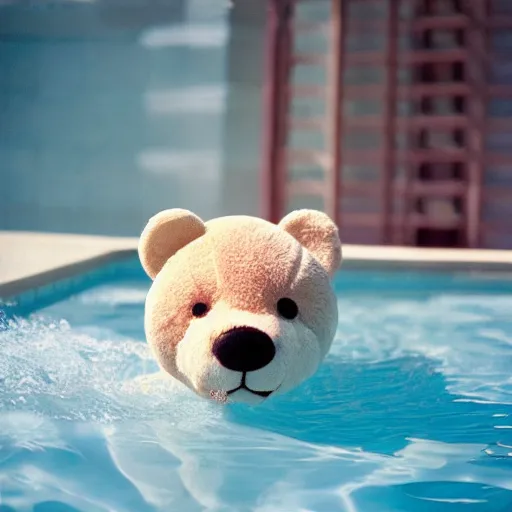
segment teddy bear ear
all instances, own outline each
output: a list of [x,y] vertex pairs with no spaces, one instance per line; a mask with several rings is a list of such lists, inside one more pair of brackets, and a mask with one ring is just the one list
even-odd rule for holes
[[179,250],[194,240],[205,234],[206,228],[202,220],[190,211],[182,209],[169,209],[158,213],[149,220],[140,237],[138,247],[139,258],[144,269],[150,278],[154,279],[167,261],[171,257]]
[[278,225],[284,230],[294,237],[302,246],[306,248],[323,267],[331,277],[332,277],[339,268],[342,260],[342,250],[337,225],[324,213],[316,210],[302,209],[290,213],[283,218]]

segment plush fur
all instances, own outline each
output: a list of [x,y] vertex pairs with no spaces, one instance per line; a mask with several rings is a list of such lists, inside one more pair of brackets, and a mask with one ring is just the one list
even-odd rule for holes
[[[277,225],[258,218],[243,216],[224,217],[205,222],[189,211],[171,208],[151,218],[140,237],[139,252],[141,263],[153,282],[146,299],[145,326],[147,338],[162,369],[179,380],[200,395],[255,404],[274,394],[286,392],[313,375],[330,348],[337,325],[337,304],[329,281],[341,264],[341,246],[336,226],[326,214],[311,210],[300,210],[290,213]],[[296,318],[285,318],[276,305],[281,298],[292,299],[299,309]],[[194,304],[203,303],[208,309],[198,316]],[[229,336],[229,348],[222,340]]]

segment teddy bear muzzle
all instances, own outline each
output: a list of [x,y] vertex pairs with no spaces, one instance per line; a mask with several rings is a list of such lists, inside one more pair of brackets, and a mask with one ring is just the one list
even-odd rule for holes
[[213,354],[221,365],[230,370],[245,373],[258,370],[268,365],[274,358],[276,351],[275,346],[270,336],[258,329],[250,327],[237,327],[229,330],[220,335],[215,341],[212,348]]
[[239,391],[245,391],[262,398],[266,398],[272,394],[275,390],[265,391],[251,389],[247,384],[247,379],[248,373],[257,371],[266,367],[273,361],[276,354],[276,347],[271,337],[264,332],[254,327],[243,326],[241,327],[234,327],[223,333],[214,341],[212,348],[212,353],[221,366],[229,370],[241,373],[240,382],[238,386],[226,391],[226,396],[232,396]]

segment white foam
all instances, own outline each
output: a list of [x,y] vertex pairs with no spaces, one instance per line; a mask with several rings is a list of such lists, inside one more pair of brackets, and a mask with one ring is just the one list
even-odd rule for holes
[[190,404],[200,403],[200,399],[175,381],[160,374],[154,375],[158,368],[146,343],[136,340],[119,337],[115,340],[100,339],[74,331],[66,322],[55,323],[38,319],[22,320],[7,331],[0,332],[0,343],[2,354],[0,361],[0,410],[32,411],[54,418],[106,422],[132,417],[143,418],[180,413],[179,402],[185,400]]

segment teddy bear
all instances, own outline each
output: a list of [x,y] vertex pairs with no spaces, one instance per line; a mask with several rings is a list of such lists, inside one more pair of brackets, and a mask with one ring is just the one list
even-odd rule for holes
[[336,331],[338,319],[337,302],[331,282],[342,261],[341,244],[337,227],[330,217],[320,211],[305,209],[293,211],[276,224],[257,217],[238,215],[220,217],[205,222],[191,211],[176,208],[160,212],[149,220],[139,239],[138,251],[142,266],[152,281],[145,303],[144,327],[147,339],[160,368],[202,397],[256,405],[275,395],[285,393],[296,387],[314,374],[330,349]]

